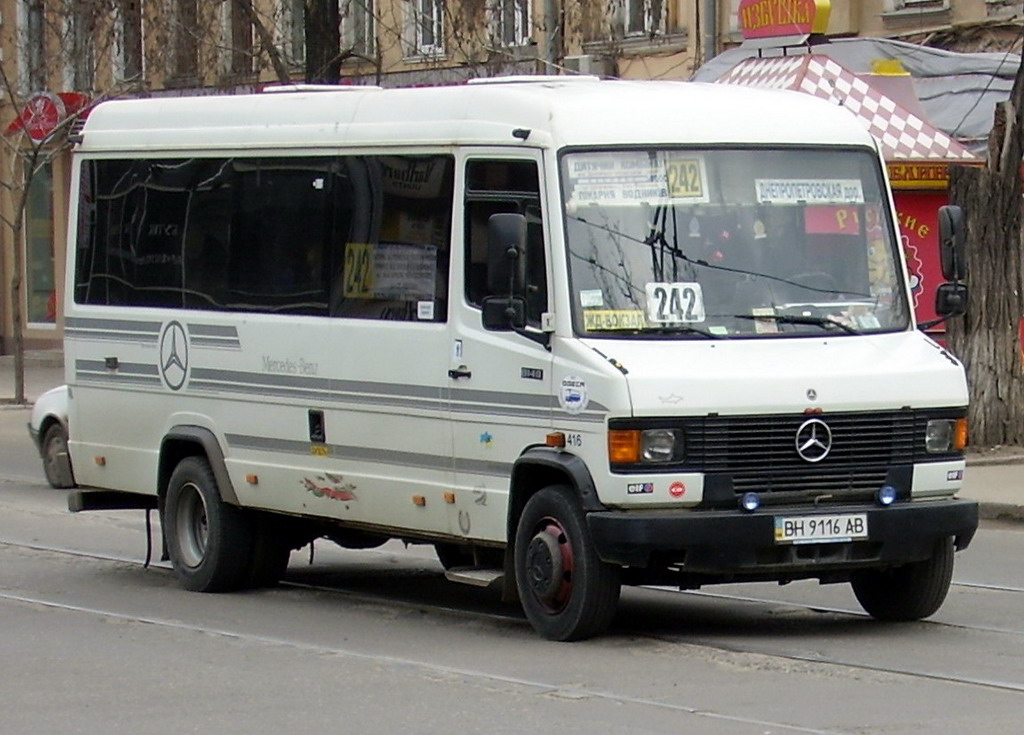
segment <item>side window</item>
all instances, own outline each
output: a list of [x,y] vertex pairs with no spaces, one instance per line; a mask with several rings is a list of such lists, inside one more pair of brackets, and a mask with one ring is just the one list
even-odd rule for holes
[[350,156],[307,158],[212,158],[85,161],[81,170],[75,297],[77,303],[293,314],[374,319],[445,321],[447,314],[447,287],[454,165],[450,156]]
[[348,186],[336,159],[320,158],[195,158],[127,161],[100,161],[83,163],[77,246],[79,250],[75,297],[79,303],[327,315],[330,276],[334,269],[333,241],[337,221],[343,225]]
[[340,267],[332,289],[331,314],[337,317],[417,321],[445,321],[447,317],[447,285],[451,227],[454,165],[450,156],[366,156],[345,159],[351,186],[350,216],[340,244]]
[[519,213],[527,217],[527,319],[530,324],[539,325],[542,315],[547,309],[546,269],[538,171],[536,162],[504,159],[475,159],[467,162],[465,205],[465,297],[469,304],[479,307],[484,297],[491,295],[487,291],[487,232],[489,216],[499,213]]

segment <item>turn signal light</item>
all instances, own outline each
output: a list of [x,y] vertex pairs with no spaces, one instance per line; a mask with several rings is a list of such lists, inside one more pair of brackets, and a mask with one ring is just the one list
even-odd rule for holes
[[641,432],[637,430],[608,430],[608,450],[610,462],[614,464],[636,463],[640,461]]
[[968,423],[966,418],[960,418],[956,420],[954,431],[954,448],[960,451],[964,450],[968,444]]
[[566,438],[564,433],[560,432],[551,432],[546,435],[545,442],[546,446],[558,448],[564,448],[566,445]]

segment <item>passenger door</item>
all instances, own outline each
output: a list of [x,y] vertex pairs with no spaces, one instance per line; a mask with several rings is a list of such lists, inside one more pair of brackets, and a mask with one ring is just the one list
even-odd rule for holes
[[[458,164],[463,186],[455,187],[463,196],[461,216],[462,249],[453,255],[455,272],[452,284],[463,283],[459,293],[451,293],[452,332],[450,381],[456,481],[455,497],[450,509],[452,534],[504,542],[511,465],[527,445],[542,443],[551,427],[551,354],[542,343],[541,320],[548,307],[548,261],[542,161],[538,151],[501,152],[489,155],[481,151],[466,155]],[[487,220],[495,213],[522,213],[528,221],[527,266],[527,329],[534,338],[510,331],[488,331],[482,326],[481,302],[488,294],[486,274]]]

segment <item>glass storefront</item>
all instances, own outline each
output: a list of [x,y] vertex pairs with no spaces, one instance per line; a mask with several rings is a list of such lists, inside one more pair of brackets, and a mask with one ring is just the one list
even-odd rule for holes
[[36,172],[32,178],[27,200],[24,225],[27,309],[27,322],[31,325],[52,325],[56,323],[55,263],[53,219],[53,176],[51,166],[48,164]]

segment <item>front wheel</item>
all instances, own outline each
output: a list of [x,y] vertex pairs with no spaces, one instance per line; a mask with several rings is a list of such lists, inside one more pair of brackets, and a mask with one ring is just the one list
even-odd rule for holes
[[202,592],[220,592],[248,586],[254,573],[251,567],[254,539],[254,530],[250,518],[239,508],[223,503],[212,470],[204,457],[187,457],[178,464],[171,476],[163,513],[165,540],[174,571],[185,589]]
[[945,538],[937,544],[932,556],[928,559],[887,570],[866,570],[855,573],[850,583],[855,595],[865,611],[878,620],[889,621],[914,621],[930,616],[940,608],[947,594],[951,582],[954,559],[953,538]]
[[539,491],[529,499],[519,520],[515,542],[514,556],[516,581],[522,606],[529,622],[545,639],[561,641],[580,640],[604,632],[614,617],[621,588],[619,567],[602,562],[596,553],[581,506],[569,487],[551,486]]

